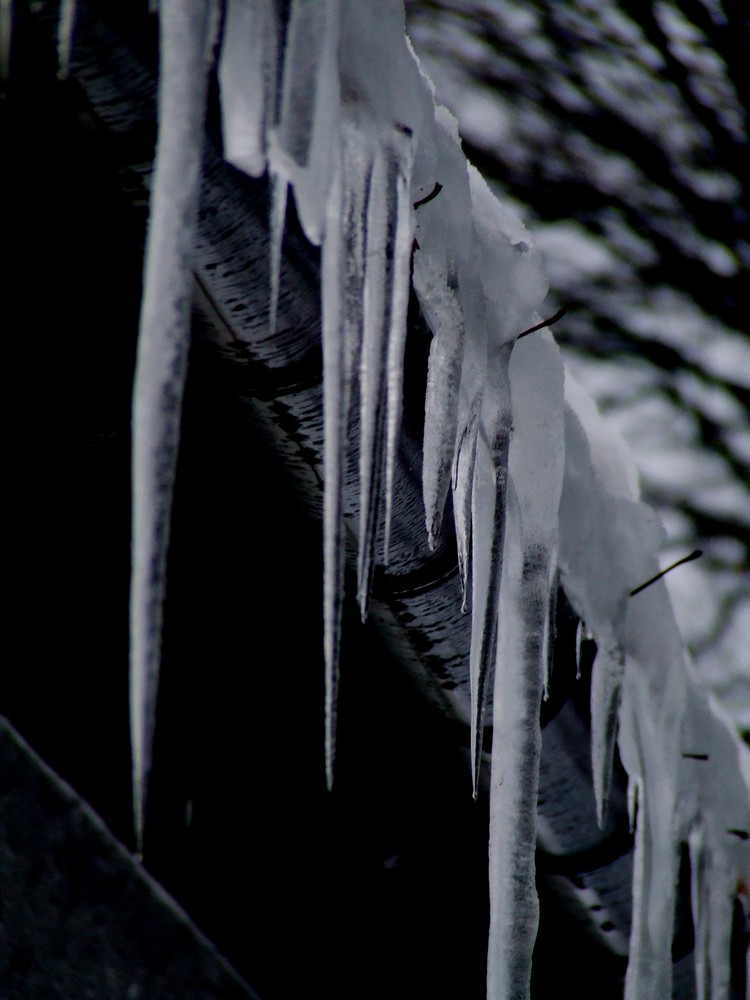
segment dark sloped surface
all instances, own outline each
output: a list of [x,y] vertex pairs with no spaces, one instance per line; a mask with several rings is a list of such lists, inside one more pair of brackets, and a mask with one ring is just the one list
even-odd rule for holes
[[212,1000],[250,1000],[255,997],[162,888],[150,878],[113,837],[93,811],[37,757],[5,720],[0,718],[0,995],[5,1000]]

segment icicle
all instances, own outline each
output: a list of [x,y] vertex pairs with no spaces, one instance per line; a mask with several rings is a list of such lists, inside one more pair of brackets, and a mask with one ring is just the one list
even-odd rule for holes
[[581,680],[581,672],[582,650],[584,641],[588,641],[592,638],[588,629],[583,619],[579,619],[576,629],[576,638],[575,642],[576,648],[575,656],[576,660],[576,680]]
[[[457,425],[452,475],[453,504],[459,568],[463,594],[462,611],[466,611],[469,592],[475,602],[473,579],[475,575],[472,563],[477,527],[473,524],[476,508],[475,490],[478,476],[485,488],[496,482],[491,455],[483,454],[481,471],[477,472],[477,464],[480,459],[479,437],[482,420],[487,424],[487,415],[481,416],[490,365],[488,358],[488,332],[497,328],[485,311],[486,304],[479,281],[464,279],[461,275],[460,298],[465,320],[465,334],[462,354],[457,411]],[[501,357],[496,374],[497,389],[505,392],[505,405],[509,407],[509,395],[507,385],[507,357]],[[475,643],[475,607],[473,603],[472,612],[472,649]],[[485,441],[488,445],[493,432],[485,426],[483,433]],[[477,645],[477,652],[473,658],[476,666],[479,649]]]
[[325,674],[325,764],[327,787],[332,789],[334,772],[336,719],[340,639],[344,568],[343,511],[343,478],[346,452],[347,414],[347,385],[345,369],[343,325],[343,269],[342,236],[340,228],[343,206],[341,169],[336,174],[330,193],[326,231],[322,252],[322,279],[324,398],[324,648]]
[[282,249],[287,207],[288,186],[287,181],[275,173],[271,174],[271,193],[270,238],[269,242],[270,250],[270,289],[269,328],[271,335],[275,334],[277,321],[280,286],[281,264]]
[[139,850],[142,844],[146,790],[151,761],[158,681],[163,598],[171,500],[178,445],[180,412],[188,344],[192,279],[191,258],[201,174],[201,156],[207,73],[215,23],[215,7],[203,0],[163,0],[161,18],[161,66],[159,92],[159,129],[146,258],[145,279],[134,395],[133,488],[133,568],[131,586],[131,649],[130,696],[135,824]]
[[[479,412],[479,434],[471,486],[472,534],[472,637],[470,665],[472,699],[471,726],[473,785],[476,793],[481,755],[481,738],[489,676],[494,660],[498,607],[498,588],[501,580],[508,452],[511,429],[511,411],[508,368],[513,341],[547,290],[541,261],[522,225],[501,207],[475,168],[468,168],[473,217],[474,259],[479,296],[466,295],[464,303],[480,298],[468,323],[459,400],[459,441],[475,406]],[[465,530],[459,519],[457,526],[459,536]]]
[[401,420],[404,352],[407,328],[407,315],[410,286],[410,265],[414,236],[413,208],[411,202],[411,177],[414,160],[414,148],[411,136],[398,133],[391,139],[396,170],[395,230],[393,252],[392,299],[390,309],[390,326],[387,351],[385,488],[384,565],[388,566],[393,507],[393,491],[398,441]]
[[58,60],[58,79],[65,80],[69,74],[77,9],[77,0],[61,0],[61,4],[58,23],[58,38],[57,42]]
[[563,406],[563,373],[560,353],[549,335],[536,342],[517,342],[512,352],[508,373],[514,432],[509,451],[508,468],[509,482],[503,504],[507,507],[495,670],[490,815],[490,929],[487,996],[519,999],[529,997],[532,953],[538,924],[538,904],[535,885],[536,817],[541,739],[539,713],[549,655],[552,586],[556,579],[557,515],[562,488],[564,453],[563,433],[559,417]]
[[[472,587],[472,764],[476,789],[488,675],[496,668],[492,784],[490,986],[493,997],[526,997],[537,912],[533,875],[539,701],[545,688],[556,555],[554,485],[562,456],[550,336],[530,335],[510,353],[510,342],[526,327],[545,290],[538,259],[521,224],[499,205],[475,170],[468,173],[447,113],[432,110],[431,94],[404,39],[401,4],[374,5],[368,0],[290,0],[282,68],[277,72],[281,7],[273,0],[228,0],[220,77],[227,156],[245,171],[260,174],[267,160],[274,184],[271,230],[271,327],[275,326],[287,190],[291,185],[303,230],[313,243],[323,242],[325,538],[326,776],[332,784],[344,554],[344,486],[351,404],[361,384],[359,603],[364,615],[374,557],[381,475],[385,475],[386,559],[401,401],[404,330],[415,201],[419,204],[414,280],[433,337],[428,385],[424,488],[428,542],[437,542],[450,468],[464,606]],[[750,817],[712,798],[706,778],[691,801],[690,823],[674,819],[688,786],[677,787],[684,691],[671,616],[661,583],[639,594],[637,585],[653,576],[659,534],[637,497],[634,467],[574,387],[570,388],[566,421],[566,471],[559,546],[562,582],[575,609],[590,625],[601,649],[594,675],[592,746],[599,817],[604,812],[619,699],[621,755],[630,779],[629,803],[636,832],[635,911],[627,987],[628,1000],[663,1000],[670,992],[671,921],[676,877],[675,830],[701,829],[701,840],[691,845],[698,886],[694,909],[703,928],[703,992],[725,993],[731,894],[746,875],[722,841],[749,828]],[[135,810],[139,844],[152,746],[170,497],[176,455],[190,294],[189,258],[199,173],[205,54],[210,34],[208,0],[164,0],[161,119],[135,400],[131,703]],[[72,31],[74,0],[62,0],[61,61]],[[7,71],[11,0],[0,0],[3,24],[0,56]],[[731,796],[746,788],[724,761],[717,774],[731,773]],[[277,123],[275,85],[282,76]]]
[[[414,258],[414,284],[423,314],[433,334],[430,350],[425,406],[425,424],[423,444],[423,469],[422,476],[426,526],[430,548],[434,550],[441,527],[446,499],[451,480],[451,468],[456,447],[456,427],[458,412],[458,393],[465,332],[463,314],[457,294],[457,276],[447,271],[444,259],[439,261],[418,250]],[[465,568],[462,564],[462,580]]]
[[[705,936],[700,942],[704,949],[699,974],[698,957],[698,936],[696,932],[696,980],[699,987],[708,987],[710,1000],[731,1000],[731,946],[734,899],[736,891],[736,880],[731,869],[726,849],[715,842],[716,830],[715,826],[704,843],[697,846],[697,869],[696,876],[700,881],[696,890],[704,906],[703,912],[699,909],[698,916],[703,918]],[[721,834],[726,841],[729,832],[722,829]],[[699,977],[701,972],[704,978],[703,983]],[[691,866],[693,860],[691,843]]]
[[[549,698],[549,693],[554,657],[554,647],[556,639],[556,619],[559,584],[559,571],[557,567],[557,545],[550,554],[550,566],[554,568],[549,586],[548,602],[549,608],[549,623],[547,639],[547,647],[544,652],[544,678],[543,697],[546,702]],[[555,517],[555,526],[557,523],[557,517]]]
[[466,161],[461,151],[456,120],[442,107],[435,108],[434,155],[430,144],[418,148],[416,174],[420,167],[426,180],[416,212],[418,249],[414,253],[413,282],[422,313],[433,334],[428,364],[423,445],[423,494],[428,542],[434,548],[440,530],[448,491],[453,480],[454,508],[464,612],[466,608],[470,542],[470,506],[481,379],[469,379],[470,361],[467,365],[463,400],[459,406],[467,331],[464,300],[469,301],[468,315],[480,332],[484,327],[481,318],[477,321],[475,302],[481,314],[482,292],[472,268],[474,249],[472,213]]
[[600,828],[604,828],[604,814],[610,790],[621,688],[624,669],[624,656],[612,639],[606,643],[602,635],[592,670],[591,695],[591,746],[592,766],[597,818]]
[[695,944],[694,948],[696,989],[696,1000],[711,1000],[709,989],[709,976],[710,964],[708,946],[709,936],[708,913],[709,907],[707,898],[709,889],[703,830],[697,826],[690,831],[688,842],[691,874],[691,904]]
[[[625,996],[626,1000],[638,1000],[642,983],[645,997],[650,972],[648,959],[647,936],[647,916],[645,902],[646,892],[645,883],[647,876],[649,857],[646,845],[646,819],[640,782],[631,778],[628,789],[628,800],[631,831],[635,832],[632,898],[632,919]],[[671,996],[671,991],[667,994],[662,994],[662,1000],[664,996]]]
[[364,320],[360,375],[360,447],[359,464],[360,514],[358,560],[358,601],[363,622],[366,617],[376,538],[376,520],[379,506],[384,437],[387,341],[391,320],[391,295],[393,272],[393,226],[395,211],[395,164],[387,149],[379,144],[374,163],[367,212],[367,238],[364,295]]
[[495,677],[490,812],[489,879],[490,887],[490,925],[488,949],[487,996],[493,1000],[525,1000],[529,997],[532,953],[538,925],[539,906],[535,885],[536,814],[541,738],[539,719],[543,674],[539,639],[547,625],[545,600],[528,602],[529,593],[523,582],[524,574],[520,512],[512,485],[507,492],[508,513],[502,587],[500,594],[500,626]]
[[549,679],[550,655],[550,639],[553,632],[558,580],[557,560],[559,507],[562,489],[565,447],[562,423],[564,374],[560,351],[549,333],[532,340],[516,341],[511,355],[509,374],[513,421],[513,433],[509,457],[509,470],[520,506],[524,538],[524,586],[532,603],[541,605],[546,616],[540,652],[545,698]]
[[[628,615],[647,609],[647,591],[636,597],[629,597],[633,584],[652,575],[656,552],[664,534],[651,510],[633,499],[633,486],[626,468],[614,462],[620,440],[605,427],[573,378],[566,372],[566,458],[565,481],[560,511],[560,560],[564,586],[571,602],[593,632],[597,645],[597,657],[593,668],[591,696],[592,765],[599,822],[603,818],[610,781],[625,650],[632,645]],[[646,663],[656,658],[656,650],[647,653]]]
[[[472,594],[472,766],[476,790],[488,675],[496,667],[492,789],[490,989],[499,996],[526,996],[537,911],[533,883],[534,817],[540,696],[546,696],[557,548],[564,586],[573,606],[591,627],[599,648],[592,686],[592,762],[599,820],[605,810],[620,703],[620,752],[629,775],[632,822],[637,802],[635,907],[627,997],[654,1000],[669,996],[671,925],[675,877],[676,782],[684,691],[664,589],[659,583],[639,595],[637,586],[653,576],[660,534],[649,511],[637,502],[636,469],[571,380],[567,390],[565,490],[560,508],[560,539],[555,538],[555,492],[564,448],[559,440],[559,362],[549,334],[526,337],[510,354],[512,340],[527,329],[546,288],[538,257],[522,225],[498,203],[475,170],[466,168],[449,115],[431,109],[430,94],[403,39],[400,4],[379,7],[366,0],[290,0],[279,120],[269,137],[270,172],[276,178],[272,224],[271,326],[275,324],[287,183],[294,193],[303,229],[312,242],[323,244],[325,464],[325,532],[326,769],[329,786],[333,777],[337,675],[344,551],[343,491],[351,402],[359,389],[360,421],[358,600],[364,616],[375,553],[382,477],[385,489],[385,560],[394,516],[392,495],[401,405],[404,336],[415,201],[418,247],[414,256],[414,284],[433,336],[428,377],[423,483],[428,544],[436,545],[450,474],[465,611],[469,586]],[[254,41],[251,57],[226,69],[223,92],[245,75],[262,80],[258,95],[234,94],[249,107],[252,156],[264,157],[263,132],[269,129],[265,56]],[[259,0],[251,13],[229,0],[228,18],[273,15],[271,0]],[[724,930],[709,943],[711,975],[721,967],[718,951],[726,945]],[[712,827],[706,865],[724,856]],[[697,796],[696,816],[726,814]],[[388,52],[389,75],[382,79],[383,53]],[[712,915],[718,895],[705,898]],[[577,638],[578,675],[583,624]]]
[[731,963],[733,911],[736,898],[741,898],[750,877],[750,754],[721,708],[697,686],[693,667],[689,662],[684,665],[688,696],[683,731],[679,801],[682,838],[687,839],[690,853],[692,910],[695,933],[695,959],[697,1000],[729,1000],[731,994]]
[[[488,368],[487,349],[487,334],[489,319],[483,313],[484,300],[478,287],[461,290],[461,302],[466,305],[473,299],[479,306],[479,316],[466,317],[466,330],[462,360],[457,409],[458,413],[452,476],[453,503],[459,568],[463,594],[462,611],[466,611],[469,592],[474,599],[472,580],[474,575],[472,566],[474,501],[480,420]],[[486,486],[494,478],[494,474],[486,468],[482,474]],[[472,618],[472,646],[476,634]]]
[[[669,723],[659,735],[648,717],[651,696],[644,685],[641,665],[627,660],[626,665],[621,712],[620,746],[622,758],[630,776],[632,790],[629,794],[631,809],[635,817],[632,920],[624,1000],[661,1000],[672,995],[672,941],[678,871],[678,847],[675,837],[675,779],[679,764],[672,760],[670,744],[674,734]],[[675,708],[675,718],[680,719],[679,696]],[[660,736],[665,742],[665,747],[660,746]]]
[[628,782],[627,791],[627,805],[629,825],[629,833],[634,834],[637,815],[637,811],[639,799],[641,794],[640,789],[640,781],[636,778],[630,778]]
[[495,350],[491,364],[492,386],[483,396],[472,488],[472,638],[470,656],[470,673],[472,702],[471,723],[471,747],[473,794],[477,796],[481,757],[481,748],[488,689],[496,653],[499,593],[501,579],[505,529],[507,473],[511,425],[511,402],[508,372],[512,343],[508,343]]
[[361,348],[365,258],[365,217],[372,159],[368,145],[355,128],[345,125],[342,131],[343,151],[330,196],[325,238],[323,244],[323,329],[325,445],[324,450],[324,645],[326,676],[325,737],[326,776],[328,787],[332,786],[334,776],[336,705],[345,551],[343,508],[344,486],[351,401],[358,374],[358,361]]
[[472,485],[474,478],[478,432],[478,407],[469,413],[467,421],[457,439],[452,478],[454,518],[456,534],[458,562],[462,590],[462,613],[467,611],[471,562],[472,538]]
[[0,83],[7,81],[9,77],[14,15],[14,0],[0,0]]
[[274,0],[228,0],[225,12],[222,47],[218,70],[221,93],[223,149],[225,159],[251,176],[260,177],[266,169],[266,134],[273,121],[273,110],[276,100],[277,50],[279,29]]
[[280,119],[278,127],[278,138],[281,146],[296,164],[302,167],[306,166],[309,160],[315,131],[316,104],[321,55],[326,45],[327,15],[327,3],[310,3],[305,0],[292,0],[287,31]]
[[322,242],[328,194],[338,147],[337,132],[340,114],[338,60],[338,37],[340,16],[338,0],[322,0],[313,4],[306,0],[292,0],[283,55],[283,76],[278,124],[272,133],[269,153],[273,171],[283,176],[293,185],[299,219],[305,234],[312,243],[318,245]]
[[[709,908],[708,920],[709,928],[708,957],[710,964],[710,1000],[731,1000],[732,964],[732,935],[735,899],[737,895],[738,883],[727,851],[709,838],[707,845],[709,860],[708,880]],[[725,842],[733,835],[728,830],[720,830]]]

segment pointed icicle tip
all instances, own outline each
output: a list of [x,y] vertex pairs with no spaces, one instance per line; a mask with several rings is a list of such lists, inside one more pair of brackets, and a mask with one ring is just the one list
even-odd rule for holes
[[10,70],[11,52],[13,40],[14,0],[0,0],[0,84],[5,84],[9,78]]
[[385,490],[384,565],[389,566],[393,512],[393,497],[399,434],[401,424],[404,357],[407,332],[407,319],[410,288],[410,266],[414,236],[413,210],[410,203],[411,173],[413,165],[414,152],[411,141],[397,145],[391,156],[396,166],[395,195],[395,234],[392,251],[392,266],[390,318],[387,340],[386,390],[385,465]]
[[587,629],[583,619],[579,619],[576,627],[575,648],[575,652],[576,672],[575,677],[578,682],[581,678],[581,666],[583,642],[587,639]]
[[140,796],[134,796],[133,808],[134,822],[135,852],[136,857],[141,863],[143,860],[144,835],[143,822],[143,811],[141,804]]
[[75,28],[77,9],[77,0],[62,0],[59,13],[57,45],[58,63],[58,71],[57,75],[59,80],[66,80],[69,75]]
[[335,764],[335,748],[332,743],[326,745],[325,775],[326,773],[326,788],[329,793],[333,791]]
[[630,835],[634,833],[636,826],[638,810],[640,798],[640,783],[638,778],[631,778],[628,783],[627,790],[627,805],[629,824],[629,829]]
[[269,331],[272,336],[276,333],[279,301],[282,251],[287,209],[288,191],[288,182],[278,174],[273,173],[271,183],[270,246],[270,292],[269,315]]
[[345,309],[342,301],[345,261],[344,238],[346,210],[342,171],[337,170],[330,190],[326,231],[322,251],[323,292],[322,297],[323,329],[323,363],[325,375],[323,390],[324,434],[324,542],[323,593],[325,692],[325,768],[327,789],[332,790],[334,769],[342,605],[344,580],[344,558],[343,493],[347,446],[346,430],[348,423],[350,387],[346,361],[345,328]]
[[609,647],[604,644],[597,654],[592,673],[591,702],[591,743],[592,765],[597,818],[600,828],[604,827],[604,818],[610,789],[619,711],[622,679],[624,671],[624,659],[620,650],[615,646]]
[[432,528],[430,524],[426,524],[427,530],[428,547],[431,552],[435,552],[437,548],[437,543],[438,539],[437,535]]
[[359,372],[360,405],[359,474],[359,538],[357,562],[358,591],[357,596],[362,621],[366,621],[369,591],[374,564],[378,514],[381,496],[381,477],[386,434],[385,419],[386,397],[386,363],[392,298],[393,248],[389,224],[395,208],[394,169],[387,150],[380,146],[375,155],[369,189],[363,301],[363,326]]

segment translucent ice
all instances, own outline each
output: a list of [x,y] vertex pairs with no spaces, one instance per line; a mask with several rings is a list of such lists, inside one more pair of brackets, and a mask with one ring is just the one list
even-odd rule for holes
[[304,0],[291,0],[283,57],[282,88],[278,123],[268,138],[270,162],[273,170],[293,186],[300,221],[307,237],[315,244],[320,244],[323,236],[329,187],[333,172],[340,108],[340,91],[338,67],[340,13],[338,0],[323,0],[315,4]]
[[142,841],[146,787],[151,761],[157,692],[165,570],[172,491],[178,446],[180,411],[188,347],[192,282],[191,259],[199,192],[206,83],[216,10],[202,0],[163,0],[160,19],[161,55],[159,94],[159,127],[155,175],[152,192],[134,396],[133,483],[133,567],[131,585],[131,662],[130,685],[134,807],[138,843]]
[[276,331],[277,318],[280,289],[281,269],[284,229],[286,220],[288,185],[285,179],[277,174],[273,174],[271,181],[271,203],[269,248],[270,256],[270,293],[269,316],[269,329],[272,334]]
[[351,402],[358,380],[364,308],[364,285],[366,238],[365,218],[373,160],[373,148],[367,138],[345,122],[342,128],[342,150],[331,191],[323,250],[323,329],[325,470],[324,493],[324,647],[326,674],[325,730],[326,734],[326,776],[329,787],[333,784],[335,739],[336,696],[345,550],[343,510],[344,483]]
[[541,742],[539,712],[548,660],[551,585],[556,571],[557,528],[564,459],[563,431],[557,418],[563,403],[563,370],[559,351],[548,334],[535,340],[518,341],[512,353],[509,374],[514,426],[509,458],[510,483],[506,496],[507,510],[495,673],[490,818],[490,925],[488,963],[488,996],[493,997],[528,997],[532,955],[539,918],[535,884],[536,810]]
[[77,10],[77,0],[61,0],[58,24],[58,75],[60,79],[66,79],[69,73],[74,35]]
[[397,448],[401,422],[404,354],[407,326],[407,314],[410,285],[410,261],[413,248],[414,228],[411,188],[414,149],[412,136],[396,131],[391,138],[395,170],[395,200],[391,300],[386,363],[385,513],[384,536],[384,564],[388,564],[393,505],[393,494]]
[[359,510],[358,583],[358,600],[363,620],[366,615],[376,539],[377,518],[380,495],[386,397],[386,364],[391,316],[393,272],[394,230],[397,166],[389,152],[378,147],[374,161],[366,217],[367,230],[365,264],[363,333],[359,380],[360,396]]

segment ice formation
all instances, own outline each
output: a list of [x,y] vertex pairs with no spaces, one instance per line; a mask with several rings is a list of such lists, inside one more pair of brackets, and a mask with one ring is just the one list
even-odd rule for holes
[[[433,336],[427,383],[423,481],[426,529],[431,546],[439,536],[446,497],[451,489],[461,577],[471,615],[472,763],[476,790],[487,693],[494,686],[490,853],[491,920],[487,996],[493,1000],[527,997],[539,909],[534,884],[540,705],[548,670],[552,600],[559,581],[598,646],[592,693],[592,755],[598,815],[604,817],[616,738],[629,776],[636,834],[633,926],[626,986],[628,1000],[660,1000],[671,995],[671,943],[679,842],[690,844],[699,997],[727,997],[732,899],[750,880],[750,767],[747,751],[695,685],[661,581],[631,597],[636,586],[654,575],[661,532],[650,509],[638,501],[635,471],[619,440],[604,425],[582,389],[566,372],[550,332],[517,336],[538,318],[547,280],[530,236],[462,157],[455,120],[435,102],[405,35],[402,0],[292,0],[286,25],[274,0],[227,0],[218,60],[225,156],[254,177],[268,171],[274,184],[272,298],[276,302],[287,191],[292,192],[305,235],[322,250],[325,465],[324,522],[324,635],[326,670],[326,773],[333,781],[338,657],[344,563],[343,492],[350,426],[359,426],[358,601],[365,615],[383,497],[386,557],[400,416],[406,309],[411,282]],[[160,124],[135,401],[135,552],[132,613],[134,648],[131,680],[136,809],[140,830],[152,742],[165,553],[188,324],[190,255],[213,13],[209,0],[162,0]]]
[[13,16],[13,0],[0,0],[0,84],[4,85],[8,78],[10,65],[12,33],[11,29]]
[[202,137],[208,71],[216,22],[215,9],[199,0],[188,3],[166,2],[161,7],[162,39],[160,61],[159,129],[134,393],[133,484],[133,565],[131,585],[131,633],[132,647],[130,683],[134,795],[137,841],[141,846],[146,788],[151,759],[157,694],[166,555],[177,452],[181,404],[186,366],[192,290],[191,264],[202,164]]
[[73,41],[76,15],[76,0],[62,0],[60,11],[58,34],[58,53],[59,77],[63,79],[68,76],[70,63],[71,49]]

